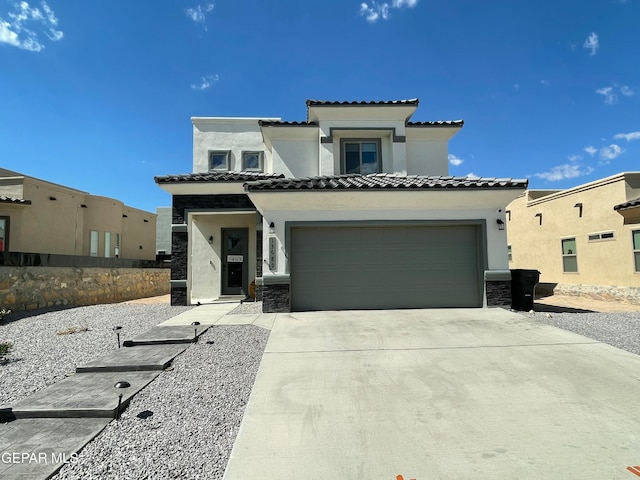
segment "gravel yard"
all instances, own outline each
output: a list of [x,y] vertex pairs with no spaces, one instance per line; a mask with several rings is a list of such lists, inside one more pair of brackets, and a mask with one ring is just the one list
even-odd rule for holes
[[[64,378],[66,374],[75,371],[76,366],[99,357],[117,348],[117,340],[112,328],[117,325],[122,327],[121,340],[131,338],[150,329],[159,323],[175,316],[193,307],[173,307],[169,305],[107,304],[54,310],[46,309],[23,312],[12,312],[5,320],[0,322],[0,342],[11,342],[13,346],[8,356],[0,362],[0,407],[4,407]],[[79,329],[75,334],[56,334],[70,329]]]

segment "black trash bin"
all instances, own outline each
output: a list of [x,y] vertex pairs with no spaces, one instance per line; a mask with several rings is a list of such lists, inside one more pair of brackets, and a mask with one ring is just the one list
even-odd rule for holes
[[511,282],[512,300],[512,309],[520,311],[529,311],[533,309],[534,301],[534,296],[535,286],[539,283],[540,273],[538,270],[521,269],[511,269],[512,278]]

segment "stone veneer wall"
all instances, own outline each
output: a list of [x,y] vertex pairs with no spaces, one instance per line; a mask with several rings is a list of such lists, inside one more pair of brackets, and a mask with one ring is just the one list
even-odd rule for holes
[[506,306],[511,307],[512,303],[512,296],[511,283],[510,279],[505,281],[485,281],[486,290],[487,307],[498,306]]
[[12,310],[25,310],[62,305],[87,305],[118,302],[141,298],[168,294],[170,290],[170,269],[150,268],[146,269],[132,268],[108,268],[40,267],[13,267],[1,266],[0,271],[0,307]]
[[290,286],[287,284],[263,284],[262,289],[262,311],[265,313],[279,313],[290,312]]

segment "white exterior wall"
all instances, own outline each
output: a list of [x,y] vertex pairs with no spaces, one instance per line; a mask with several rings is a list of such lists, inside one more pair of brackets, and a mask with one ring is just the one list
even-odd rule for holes
[[[245,214],[190,214],[188,222],[189,236],[188,287],[191,304],[210,302],[219,298],[221,294],[222,256],[222,229],[233,228],[248,228],[248,283],[255,280],[256,264],[256,212],[249,212]],[[208,244],[209,236],[213,236],[213,244]]]
[[439,175],[444,176],[448,175],[448,142],[440,140],[411,140],[407,139],[406,146],[406,162],[407,174],[412,175]]
[[286,177],[299,178],[317,176],[319,175],[319,159],[318,138],[313,139],[295,140],[272,140],[272,172],[284,174]]
[[[267,212],[268,223],[275,222],[275,233],[271,236],[266,219],[263,227],[264,237],[264,246],[268,245],[268,237],[273,236],[277,237],[279,251],[277,261],[278,269],[272,272],[266,264],[264,268],[263,277],[271,274],[285,274],[289,273],[284,247],[284,242],[286,231],[286,222],[328,222],[351,221],[355,222],[372,221],[387,221],[391,222],[416,221],[485,220],[487,233],[486,244],[487,250],[486,254],[488,270],[508,270],[507,247],[506,231],[498,231],[496,221],[499,217],[504,221],[503,213],[498,214],[495,209],[457,210],[390,210],[382,212],[355,210],[347,211],[308,211],[303,214],[299,211],[284,210]],[[267,259],[266,246],[265,248],[265,259]]]
[[193,173],[204,173],[209,171],[209,151],[230,151],[229,171],[242,171],[242,152],[249,151],[263,151],[263,168],[271,163],[270,154],[265,147],[259,124],[259,118],[193,118]]

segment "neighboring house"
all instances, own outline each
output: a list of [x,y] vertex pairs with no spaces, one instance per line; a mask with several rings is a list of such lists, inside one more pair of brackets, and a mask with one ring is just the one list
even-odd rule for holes
[[380,102],[345,102],[307,101],[307,119],[303,122],[285,122],[275,118],[193,118],[193,174],[156,176],[158,185],[173,195],[172,254],[172,304],[182,305],[249,293],[254,280],[265,311],[282,311],[444,307],[478,307],[510,303],[510,274],[508,267],[504,208],[526,188],[527,180],[448,176],[448,140],[462,128],[463,121],[410,122],[418,106],[418,99]]
[[134,259],[155,259],[156,214],[126,206],[118,200],[95,195],[0,168],[0,251],[103,257],[116,257]]
[[511,268],[531,268],[541,271],[540,282],[552,284],[556,292],[618,298],[640,303],[640,172],[625,172],[566,190],[552,191],[526,191],[507,207],[507,226]]

